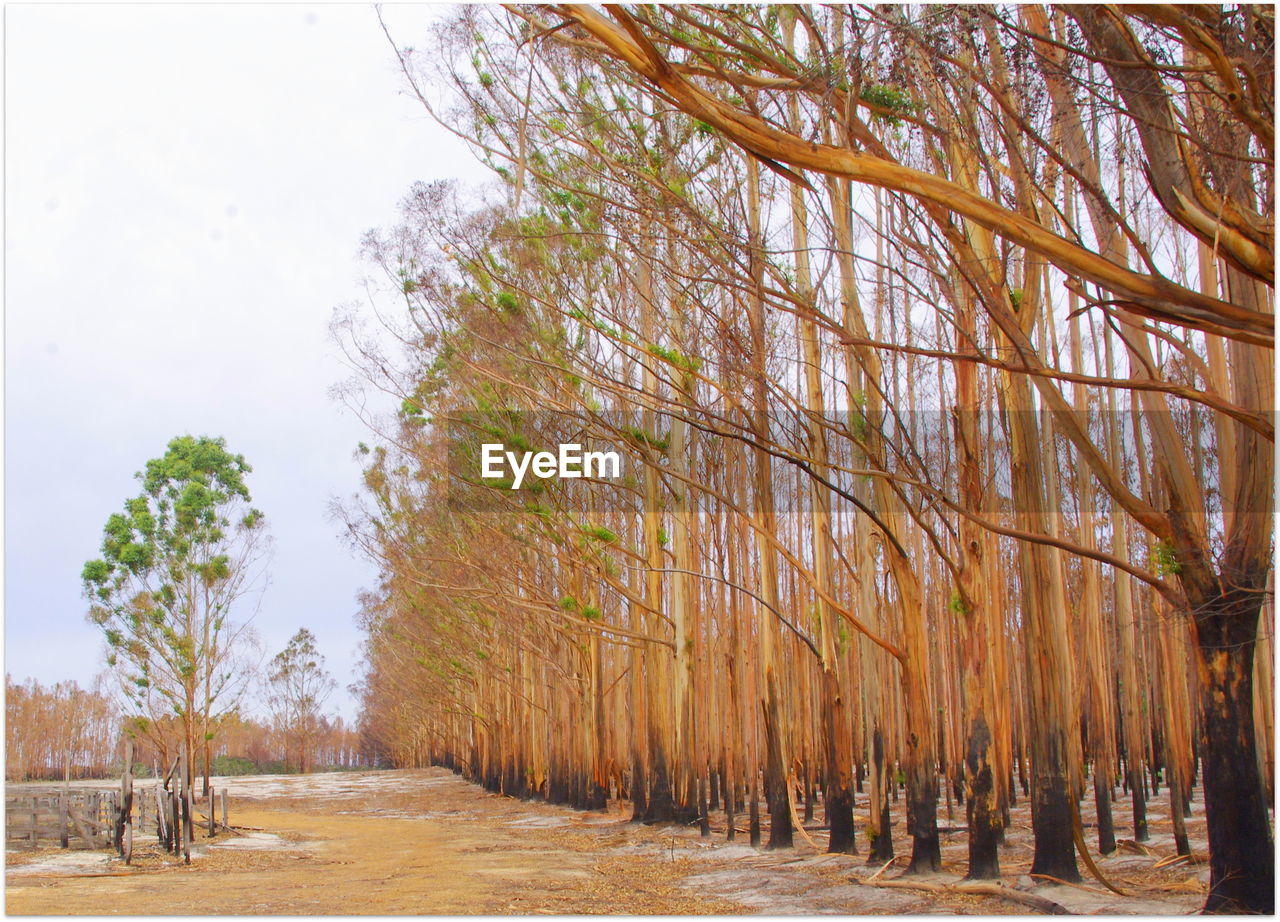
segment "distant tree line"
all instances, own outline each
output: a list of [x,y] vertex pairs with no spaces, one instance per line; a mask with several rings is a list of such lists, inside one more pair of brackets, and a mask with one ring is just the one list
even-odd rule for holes
[[75,681],[63,681],[46,687],[33,678],[19,684],[6,674],[6,780],[17,781],[97,777],[108,774],[118,761],[120,720],[119,711],[110,696],[103,692],[101,679],[96,680],[90,689],[81,688]]
[[299,748],[298,738],[271,720],[258,720],[234,714],[223,719],[212,748],[211,775],[279,774],[312,771],[351,770],[370,767],[376,764],[376,756],[362,741],[358,728],[339,716],[319,716],[307,737],[303,748]]
[[[135,739],[135,774],[151,778],[166,772],[176,753],[182,727],[174,717],[149,723],[124,716],[100,676],[88,690],[69,680],[46,686],[32,678],[20,683],[6,676],[6,781],[58,780],[113,777],[121,772],[121,741],[126,732]],[[259,720],[233,712],[218,722],[210,748],[212,775],[274,774],[307,771],[350,770],[373,767],[385,762],[358,727],[337,716],[317,715],[304,737],[273,719]]]

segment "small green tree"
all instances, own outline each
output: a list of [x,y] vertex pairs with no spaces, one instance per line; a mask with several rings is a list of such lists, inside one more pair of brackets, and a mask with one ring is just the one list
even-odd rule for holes
[[183,436],[171,440],[163,457],[150,460],[136,476],[144,488],[107,519],[100,558],[86,562],[82,574],[85,594],[91,604],[88,618],[104,632],[108,665],[115,670],[128,705],[146,722],[156,726],[169,716],[175,717],[193,760],[199,742],[204,744],[206,790],[208,784],[209,746],[218,717],[236,704],[254,670],[248,621],[231,621],[232,608],[258,585],[269,544],[262,514],[254,508],[244,478],[252,470],[241,455],[230,455],[222,438]]
[[267,677],[269,688],[268,697],[275,721],[285,741],[285,763],[288,768],[290,742],[296,750],[299,772],[307,773],[311,746],[320,727],[322,706],[337,684],[324,667],[325,659],[318,651],[314,635],[307,628],[300,628],[283,650],[270,661]]

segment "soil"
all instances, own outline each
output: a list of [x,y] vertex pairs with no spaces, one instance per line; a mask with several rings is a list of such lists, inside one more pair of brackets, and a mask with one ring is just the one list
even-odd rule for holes
[[[750,849],[743,829],[735,843],[726,842],[722,813],[707,840],[694,829],[629,824],[629,804],[616,803],[607,811],[584,812],[490,794],[441,769],[417,770],[214,779],[214,788],[229,790],[230,820],[240,834],[197,839],[189,867],[156,847],[154,835],[135,835],[134,863],[127,868],[113,853],[51,849],[6,852],[6,910],[14,915],[412,914],[874,914],[885,913],[1026,914],[1034,910],[1007,898],[958,892],[966,858],[962,808],[954,820],[943,817],[943,873],[898,879],[901,865],[867,867],[865,856],[825,855],[823,831],[810,828],[817,849],[798,836],[794,850],[771,852]],[[1048,898],[1073,913],[1172,914],[1195,912],[1205,900],[1207,869],[1202,865],[1154,866],[1174,852],[1169,822],[1152,803],[1152,841],[1097,859],[1102,872],[1127,895],[1119,897],[1088,877],[1083,885],[1061,886],[1030,879],[1030,828],[1024,805],[1016,811],[1001,858],[1004,886]],[[1189,822],[1194,852],[1205,850],[1203,815],[1199,809]],[[910,854],[909,844],[898,823],[894,842],[898,855]],[[37,786],[8,785],[11,794]]]

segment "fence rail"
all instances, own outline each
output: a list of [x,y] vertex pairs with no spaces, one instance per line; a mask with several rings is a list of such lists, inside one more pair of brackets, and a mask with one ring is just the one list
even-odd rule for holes
[[[60,790],[25,794],[6,794],[6,848],[33,848],[53,846],[94,849],[113,847],[127,863],[131,860],[134,830],[154,829],[160,845],[189,863],[195,822],[194,809],[201,805],[194,801],[186,751],[181,751],[161,783],[135,793],[132,772],[132,741],[126,741],[125,773],[119,790],[64,787]],[[217,835],[219,828],[228,829],[226,789],[220,790],[221,824],[216,819],[217,798],[212,787],[206,792],[205,817],[210,838]]]
[[59,792],[30,795],[6,796],[6,845],[10,848],[33,848],[52,845],[64,847],[101,848],[111,844],[113,831],[119,810],[119,793],[112,791],[68,789]]

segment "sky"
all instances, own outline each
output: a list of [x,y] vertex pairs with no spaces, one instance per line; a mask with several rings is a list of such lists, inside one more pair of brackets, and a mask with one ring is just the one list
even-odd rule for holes
[[[5,10],[5,98],[4,651],[6,671],[16,679],[88,681],[104,667],[101,633],[86,621],[79,574],[86,561],[98,556],[103,524],[140,487],[132,476],[179,434],[221,436],[253,466],[249,486],[275,537],[270,579],[253,622],[269,655],[303,625],[313,632],[339,687],[330,706],[352,719],[361,634],[354,622],[358,590],[375,585],[375,569],[346,548],[329,513],[330,502],[359,490],[355,443],[368,436],[359,420],[327,394],[349,374],[327,332],[333,308],[366,300],[358,243],[364,230],[394,222],[397,203],[414,181],[460,177],[473,184],[484,178],[465,148],[404,94],[396,62],[371,5],[8,5]],[[415,44],[441,7],[391,5],[383,13],[398,43]]]

